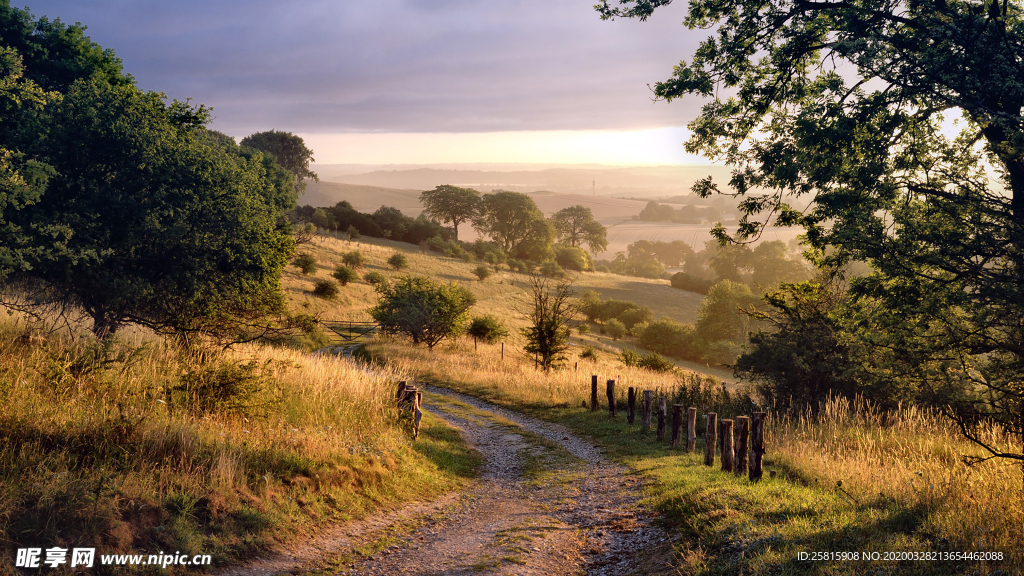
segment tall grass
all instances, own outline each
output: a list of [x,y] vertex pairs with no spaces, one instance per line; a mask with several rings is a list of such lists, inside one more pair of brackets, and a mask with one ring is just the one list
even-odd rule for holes
[[378,506],[449,489],[462,481],[438,467],[424,451],[432,441],[429,437],[414,447],[398,426],[393,413],[393,373],[386,369],[367,371],[335,357],[248,345],[220,354],[187,354],[139,331],[104,345],[65,332],[33,337],[32,328],[16,317],[0,320],[0,547],[4,551],[0,572],[10,569],[14,548],[72,544],[97,547],[100,552],[172,550],[215,554],[217,563],[304,532],[325,521],[352,517]]

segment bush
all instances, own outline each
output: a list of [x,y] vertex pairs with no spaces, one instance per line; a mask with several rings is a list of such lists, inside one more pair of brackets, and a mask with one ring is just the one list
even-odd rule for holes
[[185,372],[180,376],[177,384],[168,388],[166,393],[168,404],[175,408],[183,408],[196,414],[224,413],[245,416],[261,416],[281,401],[280,390],[269,367],[253,361],[241,364],[218,359],[205,361],[201,366]]
[[670,280],[673,287],[684,290],[706,295],[714,284],[713,280],[704,279],[685,272],[677,272],[671,276]]
[[468,335],[489,344],[492,344],[502,339],[508,335],[508,331],[501,322],[491,315],[485,315],[485,316],[473,318],[467,331]]
[[593,346],[587,345],[583,349],[578,356],[579,359],[586,359],[595,362],[598,360],[597,351]]
[[611,270],[607,264],[597,264],[594,271],[606,273],[610,273],[612,271]]
[[526,262],[521,260],[515,259],[508,259],[507,264],[509,270],[521,273],[529,273],[532,267]]
[[586,323],[581,323],[577,328],[577,333],[582,336],[591,333],[591,328],[590,324]]
[[604,331],[615,340],[618,340],[626,335],[627,330],[626,329],[622,322],[616,319],[611,319],[604,323]]
[[641,308],[640,305],[630,301],[610,299],[602,303],[598,316],[598,320],[607,321],[611,319],[620,319],[628,311]]
[[346,286],[350,282],[355,282],[358,278],[357,273],[349,267],[342,265],[338,265],[335,269],[332,275],[342,286]]
[[360,238],[361,234],[355,226],[350,224],[347,229],[347,233],[350,240],[354,240]]
[[485,265],[480,265],[473,270],[473,273],[477,276],[480,281],[482,281],[491,276],[491,271],[489,267]]
[[381,272],[371,271],[363,276],[364,281],[371,285],[376,286],[387,283],[387,279]]
[[642,323],[649,323],[654,320],[654,314],[651,308],[644,306],[643,307],[631,308],[618,315],[617,319],[623,323],[627,330],[632,331],[635,325]]
[[342,261],[345,265],[355,269],[362,267],[365,263],[366,259],[360,251],[356,250],[357,251],[346,252],[342,254]]
[[331,280],[322,279],[315,281],[315,286],[312,295],[325,299],[332,300],[337,297],[339,290],[337,283]]
[[475,297],[465,288],[456,284],[439,284],[427,278],[404,277],[397,280],[393,285],[386,283],[378,284],[376,288],[379,296],[378,303],[368,311],[385,334],[401,334],[410,337],[414,343],[425,343],[431,349],[443,339],[458,336],[462,331],[468,309],[475,303]]
[[397,271],[406,268],[408,265],[408,259],[404,254],[396,252],[387,260],[388,264]]
[[676,367],[673,363],[656,353],[650,353],[642,356],[633,350],[627,349],[621,352],[619,356],[621,362],[627,366],[640,368],[657,372],[670,373],[676,371]]
[[565,272],[555,261],[545,261],[539,268],[540,275],[558,279],[565,277]]
[[647,349],[669,356],[698,360],[699,356],[694,345],[696,338],[694,326],[687,324],[681,324],[665,319],[648,324],[646,328],[638,334],[640,345]]
[[314,274],[317,270],[317,260],[310,254],[304,253],[298,255],[293,262],[294,265],[299,268],[303,275],[307,275]]
[[703,355],[705,362],[729,366],[735,364],[742,351],[741,345],[730,341],[721,340],[708,343]]
[[568,246],[554,245],[555,258],[555,262],[563,268],[576,271],[588,271],[593,269],[593,264],[589,255],[582,248]]

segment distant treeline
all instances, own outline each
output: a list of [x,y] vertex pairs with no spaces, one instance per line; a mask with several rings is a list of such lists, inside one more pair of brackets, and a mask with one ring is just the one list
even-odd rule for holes
[[422,216],[415,218],[404,215],[398,208],[382,206],[371,214],[356,211],[348,201],[341,201],[331,207],[315,207],[308,205],[298,207],[288,215],[293,222],[309,222],[322,230],[346,232],[351,234],[353,230],[359,235],[381,238],[386,238],[414,244],[419,244],[435,237],[448,240],[455,236],[452,230]]
[[677,209],[667,204],[661,204],[655,201],[650,201],[636,218],[641,221],[656,222],[666,222],[686,224],[701,224],[705,222],[713,223],[723,220],[725,216],[720,208],[715,206],[706,206],[684,205]]

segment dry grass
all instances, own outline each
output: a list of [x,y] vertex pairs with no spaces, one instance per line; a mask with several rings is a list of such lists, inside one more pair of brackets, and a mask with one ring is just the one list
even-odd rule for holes
[[324,522],[359,516],[375,508],[419,497],[428,497],[460,485],[468,471],[454,466],[468,457],[456,436],[440,438],[442,423],[436,422],[414,445],[398,426],[391,404],[394,376],[389,370],[365,371],[339,358],[250,345],[213,357],[200,358],[167,346],[163,341],[141,333],[121,337],[107,347],[62,332],[36,337],[25,323],[13,317],[0,322],[0,520],[3,525],[0,572],[11,568],[14,547],[94,544],[101,553],[168,550],[215,554],[215,565],[306,532]]

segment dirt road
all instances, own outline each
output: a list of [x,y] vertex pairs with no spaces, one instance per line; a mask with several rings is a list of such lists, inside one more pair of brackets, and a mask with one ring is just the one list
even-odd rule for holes
[[[353,523],[290,554],[258,561],[223,574],[251,576],[312,571],[321,574],[397,575],[432,575],[494,574],[528,576],[585,575],[655,575],[676,573],[669,565],[672,550],[665,533],[652,523],[652,515],[641,508],[642,486],[626,469],[604,460],[597,449],[560,426],[530,418],[472,398],[441,389],[425,387],[424,408],[460,429],[465,440],[484,455],[486,462],[480,479],[463,494],[453,495],[428,505],[418,504],[390,514]],[[395,543],[369,556],[352,552],[390,532]]]

